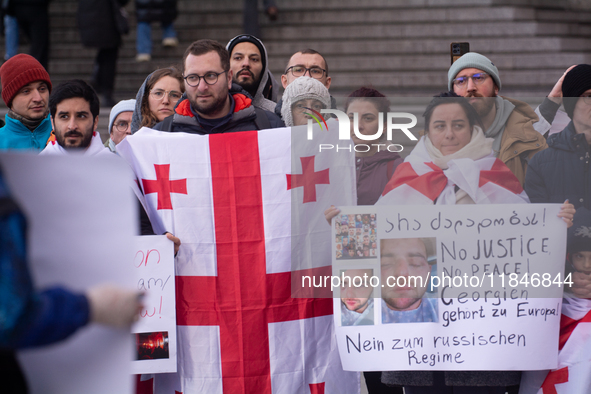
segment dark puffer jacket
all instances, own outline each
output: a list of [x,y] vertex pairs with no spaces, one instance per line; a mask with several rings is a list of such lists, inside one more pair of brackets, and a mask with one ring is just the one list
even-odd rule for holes
[[170,24],[177,18],[177,0],[135,0],[137,22],[161,22],[165,24]]
[[591,210],[591,173],[590,169],[591,155],[591,149],[586,140],[584,134],[577,134],[572,121],[562,132],[549,136],[548,141],[549,148],[538,153],[531,159],[525,181],[525,190],[532,203],[562,203],[567,199],[577,208],[583,206]]
[[[252,104],[252,100],[244,94],[230,92],[233,102],[233,111],[230,117],[226,118],[212,129],[208,130],[201,125],[192,111],[189,100],[185,99],[179,103],[175,109],[175,113],[153,127],[156,130],[174,132],[182,132],[205,135],[230,132],[260,130],[266,128],[275,128],[284,127],[284,123],[276,115],[271,112],[262,110],[257,111]],[[263,121],[257,118],[259,116],[266,116],[267,121]]]

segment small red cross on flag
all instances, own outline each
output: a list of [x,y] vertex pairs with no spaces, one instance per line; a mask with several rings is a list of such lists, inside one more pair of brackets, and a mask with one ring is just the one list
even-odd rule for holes
[[187,194],[187,190],[186,179],[172,180],[169,179],[170,169],[170,164],[154,164],[156,175],[156,180],[152,180],[142,179],[144,194],[158,193],[158,203],[157,210],[169,209],[173,209],[171,199],[171,193]]
[[303,203],[316,202],[316,185],[321,184],[329,184],[329,169],[326,169],[316,172],[314,166],[315,160],[315,156],[311,156],[309,157],[301,157],[300,159],[302,167],[302,174],[287,174],[287,189],[289,190],[293,188],[302,187],[304,188],[304,196]]
[[543,394],[557,394],[556,385],[559,384],[568,382],[569,378],[568,367],[563,368],[558,370],[552,371],[548,374],[542,385]]

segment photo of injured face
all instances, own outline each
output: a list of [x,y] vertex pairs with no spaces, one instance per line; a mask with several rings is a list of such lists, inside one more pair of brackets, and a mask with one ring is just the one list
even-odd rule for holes
[[340,289],[341,305],[341,326],[374,325],[374,311],[372,294],[373,290],[370,284],[370,279],[373,275],[373,269],[349,269],[341,271],[340,277],[342,281]]
[[436,274],[436,238],[402,238],[400,239],[381,239],[380,244],[380,255],[382,306],[382,324],[397,323],[438,322],[438,315],[437,298],[428,298],[426,295],[432,272]]

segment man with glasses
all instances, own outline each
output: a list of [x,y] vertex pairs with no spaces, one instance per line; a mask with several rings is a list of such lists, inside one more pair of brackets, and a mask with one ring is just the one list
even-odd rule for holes
[[261,40],[254,36],[246,34],[242,34],[229,41],[226,48],[230,54],[230,66],[233,73],[233,82],[239,85],[250,94],[253,99],[253,106],[273,112],[276,105],[279,86],[273,75],[269,69],[267,51]]
[[135,98],[128,100],[123,100],[118,103],[111,109],[109,123],[109,139],[105,142],[104,146],[110,149],[111,152],[116,152],[116,145],[124,139],[127,135],[131,135],[131,126],[132,117],[136,102]]
[[498,96],[501,85],[498,69],[486,56],[473,52],[469,52],[453,63],[448,72],[448,88],[461,96],[466,97],[478,113],[484,126],[485,136],[494,139],[493,148],[495,155],[507,165],[523,185],[528,162],[535,153],[548,147],[543,136],[552,126],[544,118],[540,119],[527,103],[516,100]]
[[[328,73],[328,65],[325,58],[318,52],[312,49],[304,49],[306,50],[299,51],[292,55],[286,67],[285,73],[281,77],[282,84],[285,89],[286,87],[298,78],[305,75],[318,80],[329,90],[331,83],[331,78]],[[280,116],[281,116],[283,101],[280,99],[275,109],[275,113]],[[331,97],[331,108],[336,108],[336,101]]]
[[241,93],[242,89],[239,85],[232,85],[233,73],[230,69],[230,57],[228,51],[218,42],[211,40],[200,40],[191,44],[186,50],[183,60],[183,74],[187,98],[178,104],[174,114],[155,126],[156,130],[202,134],[256,130],[283,127],[283,123],[274,113],[254,107],[250,98]]

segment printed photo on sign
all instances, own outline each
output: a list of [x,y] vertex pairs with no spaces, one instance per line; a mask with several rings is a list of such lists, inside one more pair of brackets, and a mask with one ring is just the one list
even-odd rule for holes
[[436,238],[400,238],[398,239],[381,239],[380,244],[380,260],[382,291],[382,324],[398,323],[438,322],[438,307],[436,298],[429,298],[428,290],[431,276],[437,273]]
[[144,360],[167,359],[169,358],[169,343],[168,332],[164,331],[165,332],[159,332],[139,333],[135,334],[136,344],[136,360]]
[[346,214],[338,215],[335,219],[335,228],[336,256],[337,260],[347,260],[356,259],[377,258],[376,214],[363,213],[365,214]]
[[341,271],[340,276],[342,279],[340,290],[341,308],[341,322],[343,326],[374,325],[374,299],[373,288],[370,283],[370,279],[374,274],[372,268],[361,268],[359,269],[349,269]]

